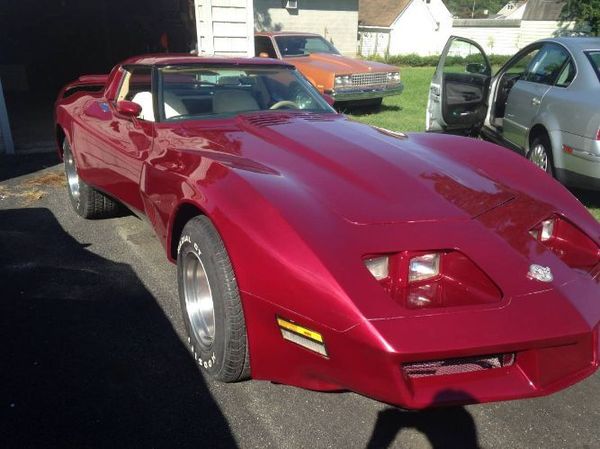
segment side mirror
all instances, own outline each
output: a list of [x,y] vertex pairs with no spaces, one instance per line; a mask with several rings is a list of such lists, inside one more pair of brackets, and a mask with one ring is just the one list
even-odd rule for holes
[[322,96],[325,100],[330,106],[333,106],[335,102],[335,99],[331,96],[327,94],[322,94]]
[[129,117],[133,118],[137,117],[141,114],[142,110],[142,106],[132,101],[123,100],[117,102],[116,107],[117,112],[125,117]]
[[487,70],[487,68],[484,64],[478,63],[468,63],[465,68],[466,72],[474,74],[485,74]]
[[269,54],[265,52],[260,52],[258,56],[261,58],[269,58]]

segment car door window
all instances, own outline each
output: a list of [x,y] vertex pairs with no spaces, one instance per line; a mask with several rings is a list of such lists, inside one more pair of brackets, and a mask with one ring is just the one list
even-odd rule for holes
[[573,80],[576,74],[576,70],[573,62],[569,61],[563,69],[557,79],[556,84],[557,87],[568,87]]
[[466,41],[457,39],[452,44],[448,52],[443,69],[443,74],[463,74],[468,73],[485,74],[489,75],[489,70],[487,61],[483,53],[474,45]]
[[585,53],[591,63],[598,78],[600,81],[600,52],[598,51],[590,51]]
[[134,102],[138,104],[142,107],[142,112],[139,117],[141,120],[154,121],[153,101],[151,87],[151,68],[147,67],[135,67],[126,69],[117,97],[117,101],[121,101],[125,100]]
[[518,78],[523,77],[527,70],[530,65],[539,52],[539,48],[535,48],[525,54],[518,59],[507,68],[504,73],[507,74],[511,78]]
[[260,56],[261,52],[267,54],[269,58],[277,58],[276,52],[270,38],[265,36],[255,36],[255,56]]
[[464,130],[478,127],[483,121],[487,109],[486,102],[491,72],[491,67],[488,60],[480,46],[473,41],[459,37],[451,37],[445,48],[435,73],[431,88],[432,97],[430,103],[435,109],[431,113],[435,120],[447,129],[459,129]]
[[568,53],[560,46],[552,44],[547,44],[542,47],[528,68],[525,76],[525,80],[536,83],[548,85],[554,84],[565,64],[569,59]]

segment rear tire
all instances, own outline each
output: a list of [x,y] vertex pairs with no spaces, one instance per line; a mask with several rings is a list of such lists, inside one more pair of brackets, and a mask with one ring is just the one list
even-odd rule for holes
[[178,244],[177,269],[179,295],[190,351],[201,368],[211,377],[222,382],[235,382],[250,378],[250,369],[247,336],[244,315],[236,280],[228,254],[216,229],[206,216],[199,216],[190,220],[185,226]]
[[533,139],[527,157],[530,161],[543,170],[551,176],[555,175],[554,174],[553,157],[551,144],[549,138],[544,134],[540,134]]
[[74,210],[82,217],[88,219],[97,219],[114,217],[120,213],[120,204],[111,198],[93,188],[88,185],[80,178],[73,153],[67,139],[64,139],[63,146],[63,157],[67,182],[67,188],[71,204]]

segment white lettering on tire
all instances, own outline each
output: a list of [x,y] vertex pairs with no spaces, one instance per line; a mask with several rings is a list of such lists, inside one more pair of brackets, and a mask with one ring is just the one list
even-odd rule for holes
[[191,237],[187,235],[181,237],[178,245],[177,252],[179,254],[184,243],[189,242],[191,242]]

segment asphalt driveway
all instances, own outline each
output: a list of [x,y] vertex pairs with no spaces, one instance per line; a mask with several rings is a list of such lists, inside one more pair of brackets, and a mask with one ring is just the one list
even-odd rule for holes
[[166,259],[162,248],[145,223],[132,215],[104,221],[86,221],[77,217],[68,204],[62,172],[52,154],[0,158],[0,391],[0,448],[219,448],[570,448],[600,448],[600,374],[562,392],[546,398],[506,403],[447,408],[421,412],[405,412],[351,393],[323,394],[256,380],[225,386],[203,378],[182,342],[183,329],[176,292],[175,269]]

